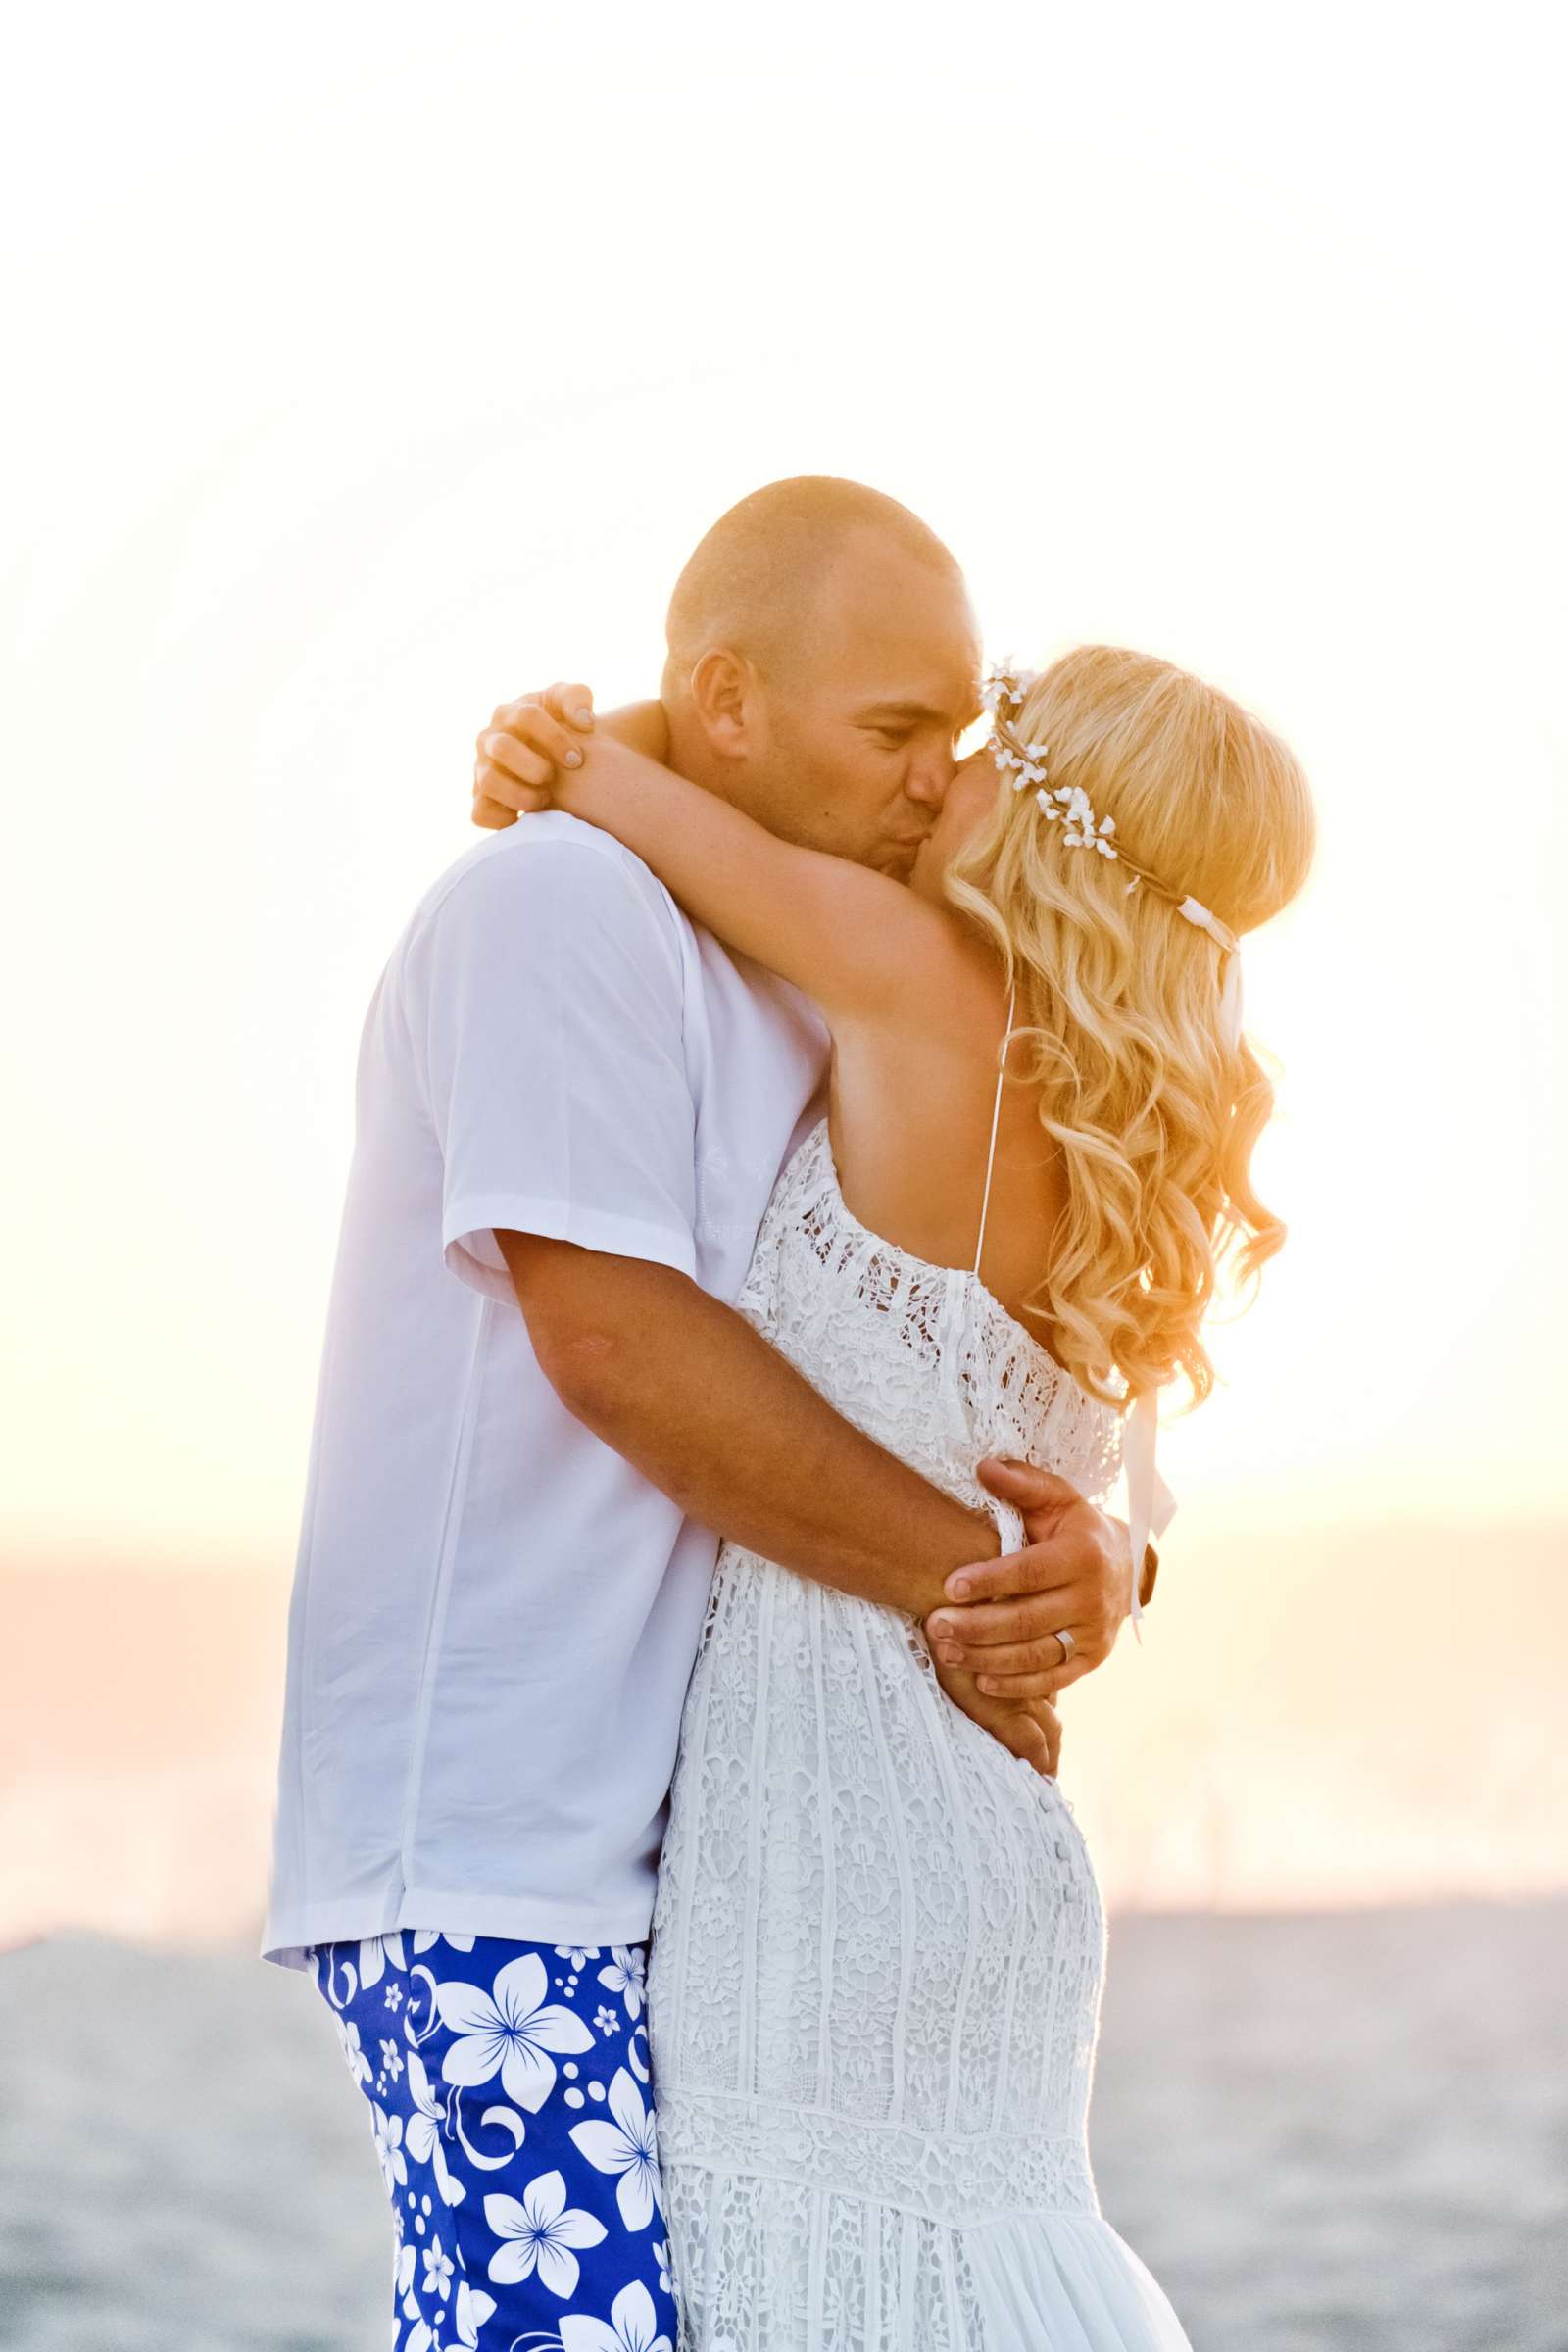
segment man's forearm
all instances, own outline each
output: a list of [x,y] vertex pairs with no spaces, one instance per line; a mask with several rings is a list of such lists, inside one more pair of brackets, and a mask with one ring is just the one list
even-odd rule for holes
[[812,1580],[922,1617],[943,1601],[943,1579],[958,1565],[995,1555],[1000,1547],[993,1523],[945,1494],[841,1416],[743,1317],[669,1269],[623,1258],[607,1261],[607,1311],[601,1319],[562,1318],[564,1337],[553,1331],[551,1282],[564,1246],[500,1235],[543,1368],[569,1410],[699,1522]]

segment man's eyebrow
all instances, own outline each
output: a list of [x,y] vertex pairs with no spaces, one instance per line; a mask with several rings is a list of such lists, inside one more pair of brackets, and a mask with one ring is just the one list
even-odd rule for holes
[[856,712],[857,720],[868,722],[894,720],[915,724],[932,723],[956,732],[967,726],[980,711],[978,701],[956,720],[953,710],[925,705],[917,701],[894,700],[866,706]]

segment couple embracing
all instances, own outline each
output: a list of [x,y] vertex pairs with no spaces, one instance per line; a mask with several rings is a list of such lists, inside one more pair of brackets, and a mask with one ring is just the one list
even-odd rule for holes
[[[1272,1093],[1242,1032],[1237,939],[1286,906],[1306,876],[1314,825],[1301,770],[1278,739],[1220,692],[1153,658],[1096,646],[988,682],[958,564],[907,509],[855,483],[809,476],[758,491],[713,525],[675,585],[661,700],[597,720],[580,687],[507,705],[480,738],[474,815],[490,834],[433,884],[394,948],[369,1007],[295,1585],[265,1958],[314,1973],[365,2098],[394,2217],[393,2352],[1153,2352],[1187,2342],[1161,2290],[1100,2214],[1085,2144],[1105,1934],[1091,1859],[1057,1781],[1056,1693],[1104,1658],[1145,1600],[1171,1501],[1153,1461],[1159,1387],[1210,1385],[1200,1327],[1223,1257],[1254,1269],[1283,1240],[1249,1175]],[[980,752],[955,758],[984,700],[993,725]]]

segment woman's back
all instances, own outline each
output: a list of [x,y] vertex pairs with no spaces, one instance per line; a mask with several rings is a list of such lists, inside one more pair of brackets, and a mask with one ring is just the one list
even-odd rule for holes
[[846,1200],[865,1226],[933,1264],[974,1267],[985,1222],[978,1271],[995,1298],[1042,1346],[1051,1347],[1050,1326],[1026,1305],[1050,1260],[1053,1237],[1065,1200],[1062,1156],[1041,1126],[1038,1085],[1001,1069],[1004,1046],[1018,1009],[999,957],[959,917],[948,910],[928,934],[929,954],[918,996],[904,1018],[897,1004],[878,1007],[874,1018],[841,1017],[835,1026],[830,1115],[834,1156]]
[[[1149,2348],[1185,2342],[1163,2300],[1099,2213],[1084,2138],[1103,1959],[1103,1922],[1088,1852],[1061,1793],[946,1700],[911,1619],[816,1585],[726,1543],[687,1703],[657,1905],[649,1997],[663,2176],[687,2346],[776,2342],[811,2352],[853,2344],[924,2352],[1006,2342],[1009,2312],[1061,2328],[1030,2340]],[[872,1231],[846,1207],[823,1121],[778,1179],[740,1307],[841,1411],[937,1484],[979,1507],[974,1462],[989,1450],[1030,1455],[1095,1495],[1116,1476],[1119,1420],[1064,1375],[967,1269],[931,1263]]]

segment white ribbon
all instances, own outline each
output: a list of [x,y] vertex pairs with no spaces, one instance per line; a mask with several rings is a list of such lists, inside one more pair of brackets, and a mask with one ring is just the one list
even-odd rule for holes
[[1131,1614],[1137,1633],[1142,1613],[1140,1591],[1144,1554],[1152,1536],[1162,1535],[1177,1508],[1176,1497],[1157,1471],[1158,1390],[1152,1386],[1142,1391],[1128,1414],[1123,1443],[1123,1461],[1127,1479],[1132,1568]]
[[1241,1040],[1243,1020],[1242,973],[1239,944],[1234,934],[1199,901],[1190,896],[1177,906],[1178,913],[1213,938],[1226,956],[1220,1003],[1222,1031],[1227,1047],[1234,1050]]
[[960,1375],[962,1348],[972,1301],[973,1283],[956,1268],[947,1272],[939,1334],[939,1355],[944,1418],[949,1433],[961,1446],[972,1443],[973,1436],[972,1418]]
[[1194,897],[1190,896],[1179,903],[1177,912],[1191,923],[1206,931],[1223,950],[1234,953],[1238,944],[1235,934],[1204,906]]
[[1242,962],[1239,951],[1232,951],[1229,956],[1221,992],[1220,1005],[1222,1030],[1227,1047],[1233,1050],[1240,1044],[1244,1015]]

